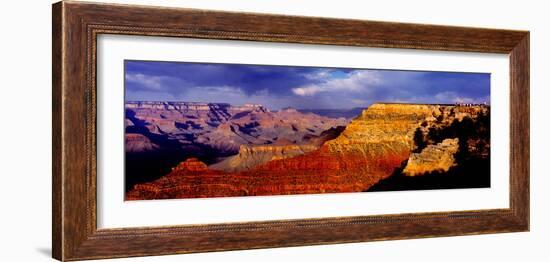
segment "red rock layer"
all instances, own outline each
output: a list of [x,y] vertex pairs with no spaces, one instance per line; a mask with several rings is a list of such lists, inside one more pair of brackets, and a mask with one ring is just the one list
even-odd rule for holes
[[236,196],[327,193],[364,191],[382,179],[388,177],[403,161],[407,160],[414,146],[413,137],[414,131],[425,119],[441,113],[441,106],[427,105],[375,104],[364,111],[362,115],[352,121],[336,139],[328,141],[319,149],[296,157],[273,160],[242,172],[227,172],[208,169],[204,163],[192,158],[182,163],[169,174],[153,182],[137,185],[126,196],[127,200],[181,198],[219,197]]

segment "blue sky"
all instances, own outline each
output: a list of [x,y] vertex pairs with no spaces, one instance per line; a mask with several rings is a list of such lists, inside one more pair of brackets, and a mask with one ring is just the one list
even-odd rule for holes
[[438,103],[453,103],[458,102],[473,103],[490,102],[490,74],[480,73],[462,73],[440,72],[358,69],[281,66],[170,62],[134,61],[128,60],[125,64],[125,75],[126,101],[173,101],[220,102],[238,105],[246,103],[259,103],[273,110],[289,107],[301,109],[346,109],[358,107],[366,107],[375,102]]

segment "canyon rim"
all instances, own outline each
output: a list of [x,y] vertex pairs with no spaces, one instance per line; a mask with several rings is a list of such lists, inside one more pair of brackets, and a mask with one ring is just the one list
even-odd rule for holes
[[408,190],[470,188],[490,187],[490,75],[481,73],[433,72],[284,66],[164,62],[126,60],[125,65],[125,200],[134,200],[253,196]]

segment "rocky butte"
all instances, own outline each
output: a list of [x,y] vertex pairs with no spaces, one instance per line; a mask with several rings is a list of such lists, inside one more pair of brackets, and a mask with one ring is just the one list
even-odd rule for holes
[[[364,110],[344,128],[339,127],[342,123],[313,114],[306,114],[293,110],[276,112],[277,116],[265,115],[266,109],[253,108],[241,116],[233,111],[225,121],[219,121],[218,126],[244,125],[240,121],[243,117],[258,119],[259,126],[269,127],[256,134],[255,139],[269,139],[271,143],[256,144],[242,142],[233,155],[223,158],[208,165],[197,158],[191,157],[173,167],[168,174],[150,182],[136,184],[127,193],[126,200],[267,195],[354,192],[366,191],[384,183],[380,190],[391,187],[405,175],[413,179],[427,174],[451,172],[462,165],[485,163],[489,158],[489,107],[484,105],[442,105],[377,103]],[[323,126],[310,134],[301,133],[298,138],[284,134],[290,130],[308,128],[303,126],[310,121],[316,122],[315,126]],[[287,142],[278,144],[273,136],[284,138]],[[280,131],[272,132],[277,125],[282,126]],[[221,133],[220,139],[230,133]],[[147,144],[147,148],[155,147]],[[244,134],[253,133],[240,131]]]

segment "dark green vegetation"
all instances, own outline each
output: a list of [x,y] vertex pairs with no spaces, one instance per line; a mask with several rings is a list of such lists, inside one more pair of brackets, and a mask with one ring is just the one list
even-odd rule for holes
[[[490,113],[486,114],[481,114],[475,119],[468,117],[464,117],[460,122],[457,118],[448,126],[441,126],[435,125],[428,128],[429,132],[425,134],[420,127],[414,132],[414,140],[416,147],[413,153],[421,152],[427,145],[439,143],[445,139],[450,138],[459,138],[459,149],[454,156],[456,165],[452,167],[446,172],[435,171],[417,176],[407,176],[402,173],[408,161],[406,160],[395,170],[391,176],[381,181],[366,191],[387,191],[408,190],[470,188],[475,188],[490,187]],[[422,127],[428,127],[423,122]],[[441,122],[440,118],[437,122]]]

